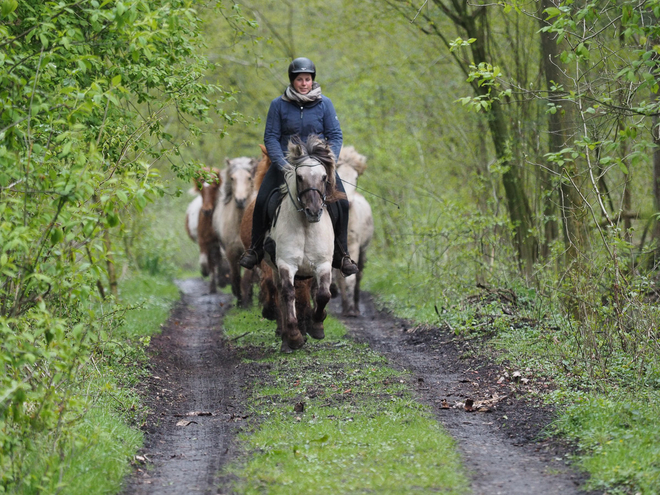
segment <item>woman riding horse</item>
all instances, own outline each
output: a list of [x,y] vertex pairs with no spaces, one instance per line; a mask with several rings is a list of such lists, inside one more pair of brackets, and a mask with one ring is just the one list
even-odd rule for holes
[[[267,211],[269,198],[284,182],[283,168],[286,164],[285,152],[292,137],[298,135],[304,143],[310,135],[317,135],[328,142],[336,158],[342,147],[342,133],[334,107],[330,99],[322,94],[320,85],[315,80],[316,70],[312,60],[302,57],[296,59],[289,65],[288,72],[290,83],[283,94],[272,101],[267,117],[264,135],[264,142],[273,165],[267,172],[258,193],[254,210],[251,246],[243,255],[239,262],[243,267],[251,269],[260,262],[264,254],[264,238],[269,226]],[[348,256],[347,238],[349,203],[345,198],[327,205],[335,233],[335,246],[332,266],[339,269],[346,276],[358,273],[358,267]],[[336,175],[336,188],[344,194],[344,189],[340,179]]]

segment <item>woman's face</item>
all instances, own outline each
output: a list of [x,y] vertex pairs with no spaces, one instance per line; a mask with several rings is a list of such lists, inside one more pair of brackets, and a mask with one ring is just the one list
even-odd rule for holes
[[312,75],[308,73],[299,73],[293,81],[293,86],[296,91],[301,94],[306,94],[311,91],[313,82]]

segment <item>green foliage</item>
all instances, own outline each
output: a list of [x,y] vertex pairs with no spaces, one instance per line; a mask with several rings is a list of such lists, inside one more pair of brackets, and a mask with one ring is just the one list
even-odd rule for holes
[[[78,425],[91,403],[80,398],[75,390],[92,361],[120,354],[120,345],[113,346],[109,337],[116,322],[112,309],[99,313],[104,284],[117,282],[106,270],[116,262],[118,240],[126,234],[127,220],[163,194],[164,188],[154,162],[180,156],[182,141],[176,141],[167,129],[169,119],[180,119],[189,135],[199,134],[199,123],[210,122],[211,112],[217,112],[226,125],[235,121],[219,107],[230,95],[202,78],[211,65],[201,55],[202,41],[198,9],[213,5],[189,0],[147,0],[55,2],[2,0],[0,10],[0,256],[0,491],[28,493],[58,482],[51,459],[63,459],[84,428]],[[140,264],[151,273],[162,272],[160,258],[157,253]],[[197,165],[184,163],[175,170],[187,181]],[[240,24],[240,12],[235,12],[231,23]]]
[[[290,493],[292,484],[299,493],[376,491],[380,493],[398,493],[415,490],[461,493],[465,482],[452,441],[442,430],[426,409],[412,399],[406,389],[405,376],[386,367],[383,358],[362,345],[358,345],[342,337],[346,329],[334,319],[326,319],[326,340],[319,342],[308,342],[303,349],[282,359],[272,323],[260,319],[254,311],[247,313],[234,310],[224,318],[227,336],[243,335],[247,329],[251,334],[238,340],[239,346],[258,346],[267,356],[263,361],[270,369],[268,378],[252,388],[250,403],[251,416],[258,418],[256,430],[242,438],[244,449],[251,454],[228,468],[238,479],[235,489],[241,493]],[[304,412],[294,413],[293,404],[305,402]]]

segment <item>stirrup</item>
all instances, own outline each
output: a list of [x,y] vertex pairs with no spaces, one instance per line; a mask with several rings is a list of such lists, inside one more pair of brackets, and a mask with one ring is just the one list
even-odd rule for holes
[[243,254],[239,260],[239,264],[243,267],[247,269],[253,269],[260,261],[260,257],[258,252],[252,248],[248,248]]
[[355,262],[347,255],[342,258],[340,271],[345,277],[356,274],[358,273],[359,269]]

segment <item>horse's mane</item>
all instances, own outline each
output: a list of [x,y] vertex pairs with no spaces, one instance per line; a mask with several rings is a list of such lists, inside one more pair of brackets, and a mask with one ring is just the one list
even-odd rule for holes
[[362,175],[365,171],[367,167],[367,157],[357,152],[353,146],[346,146],[341,149],[337,164],[337,166],[344,164],[348,165],[355,169],[358,173],[358,175]]
[[308,137],[306,142],[302,141],[299,136],[295,136],[289,141],[287,157],[288,164],[285,168],[285,173],[292,173],[295,167],[301,164],[310,158],[317,160],[326,170],[328,188],[326,192],[326,203],[336,202],[341,199],[345,199],[345,194],[337,190],[336,183],[336,158],[328,143],[317,135],[313,134]]
[[266,147],[260,143],[260,147],[262,152],[262,156],[257,166],[254,182],[254,189],[257,190],[260,188],[264,178],[272,163],[270,159]]
[[228,178],[235,170],[240,169],[248,170],[253,175],[254,175],[257,163],[256,159],[247,157],[239,157],[231,159],[226,158],[226,167],[222,172],[222,184],[223,182],[222,196],[225,204],[231,201],[233,196],[232,181]]

